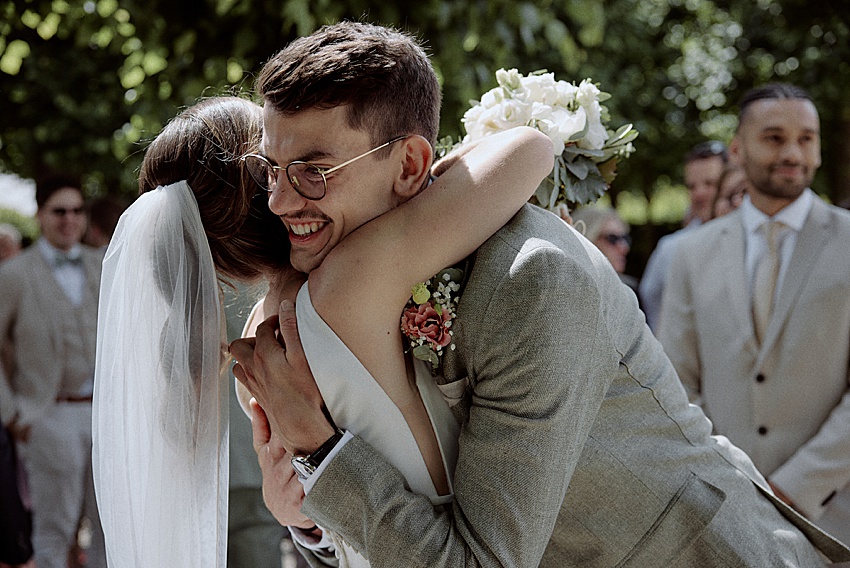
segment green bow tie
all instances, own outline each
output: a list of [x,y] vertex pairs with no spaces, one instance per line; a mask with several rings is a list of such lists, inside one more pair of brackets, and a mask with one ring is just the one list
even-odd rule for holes
[[67,265],[78,266],[82,265],[82,259],[80,255],[74,256],[70,256],[69,254],[61,253],[57,253],[54,258],[54,267],[61,267]]

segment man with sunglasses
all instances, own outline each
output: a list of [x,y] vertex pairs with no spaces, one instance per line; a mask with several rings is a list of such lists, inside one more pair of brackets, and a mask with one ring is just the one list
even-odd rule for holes
[[[360,437],[338,431],[324,410],[299,341],[292,310],[282,313],[279,338],[265,321],[263,334],[231,344],[240,379],[251,384],[275,431],[255,411],[254,446],[260,456],[266,503],[281,523],[303,528],[294,531],[313,565],[338,565],[322,527],[367,558],[371,566],[587,566],[823,566],[815,546],[835,559],[850,560],[850,551],[806,522],[773,496],[747,457],[724,439],[711,437],[711,425],[699,409],[691,405],[660,345],[646,328],[636,300],[598,250],[556,216],[529,204],[467,259],[465,284],[453,325],[455,349],[447,351],[436,379],[460,425],[453,502],[438,506],[412,492],[399,471]],[[330,251],[355,229],[414,196],[404,178],[411,169],[430,166],[430,152],[419,140],[433,140],[438,126],[439,94],[436,77],[420,47],[408,35],[368,24],[340,23],[300,39],[272,58],[259,74],[258,91],[265,104],[262,156],[245,159],[260,185],[271,191],[270,206],[289,230],[292,266],[307,273],[319,267]]]
[[0,333],[11,338],[15,360],[14,372],[8,377],[0,368],[0,416],[15,439],[25,465],[33,511],[33,545],[36,564],[41,568],[67,568],[70,551],[76,546],[77,530],[83,515],[91,521],[92,541],[87,551],[87,567],[106,568],[103,540],[94,495],[91,464],[91,425],[98,296],[102,254],[81,244],[87,223],[83,196],[78,181],[62,176],[49,176],[38,181],[36,189],[37,217],[42,235],[39,240],[16,257],[0,264],[0,289],[4,293],[0,305]]

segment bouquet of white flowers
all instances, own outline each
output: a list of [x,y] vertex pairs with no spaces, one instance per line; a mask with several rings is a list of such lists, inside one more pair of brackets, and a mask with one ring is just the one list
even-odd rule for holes
[[461,143],[471,142],[491,134],[519,126],[531,126],[549,136],[554,143],[555,163],[553,171],[541,184],[532,199],[539,205],[553,211],[565,203],[573,205],[591,203],[603,195],[615,177],[617,161],[634,151],[632,143],[639,133],[630,124],[624,125],[615,132],[605,128],[610,119],[607,108],[601,104],[610,97],[587,78],[578,85],[564,81],[556,81],[553,73],[538,71],[524,76],[515,69],[508,70],[501,69],[495,73],[499,86],[484,94],[464,115],[463,121],[467,134]]

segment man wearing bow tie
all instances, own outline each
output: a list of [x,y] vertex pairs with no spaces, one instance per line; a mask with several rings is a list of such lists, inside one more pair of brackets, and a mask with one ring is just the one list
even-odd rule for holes
[[0,266],[0,289],[4,295],[0,307],[0,333],[11,338],[16,366],[8,377],[0,368],[0,417],[16,440],[25,464],[33,510],[33,542],[36,564],[41,568],[66,568],[70,549],[75,543],[80,519],[85,515],[93,524],[93,537],[87,560],[87,568],[105,568],[102,534],[94,498],[91,464],[91,422],[98,297],[101,268],[101,253],[80,244],[87,225],[83,195],[76,180],[53,177],[39,181],[36,188],[37,214],[42,236],[34,245]]
[[739,125],[729,150],[744,168],[752,188],[739,210],[697,229],[680,243],[663,299],[660,339],[692,399],[702,406],[717,431],[746,451],[780,497],[844,543],[850,543],[850,277],[850,214],[819,199],[809,187],[821,162],[819,115],[806,91],[789,84],[770,84],[749,91],[741,101]]

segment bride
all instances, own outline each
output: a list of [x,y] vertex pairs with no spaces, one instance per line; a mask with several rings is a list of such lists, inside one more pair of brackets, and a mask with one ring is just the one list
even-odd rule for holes
[[[166,127],[147,152],[142,170],[142,195],[125,214],[105,257],[99,322],[94,421],[96,483],[111,567],[223,566],[226,522],[226,384],[219,378],[221,313],[214,268],[232,279],[265,275],[272,289],[265,305],[270,314],[280,302],[297,300],[299,331],[324,400],[338,427],[362,437],[401,469],[414,489],[437,502],[451,498],[452,457],[456,444],[456,427],[426,368],[403,355],[399,320],[412,285],[461,260],[503,225],[528,199],[552,166],[551,141],[531,128],[519,128],[493,136],[448,158],[431,186],[412,199],[352,232],[306,282],[288,266],[285,228],[271,216],[237,158],[252,150],[246,138],[255,141],[259,133],[255,119],[237,122],[210,111],[217,104],[207,101],[206,109],[191,108]],[[416,135],[406,135],[390,151],[401,152],[428,143]],[[364,561],[337,540],[342,556],[355,565]],[[371,354],[349,345],[375,345]],[[367,297],[369,313],[356,313]],[[444,226],[446,218],[470,220]],[[248,102],[238,112],[253,115]],[[369,155],[377,168],[382,160]],[[198,144],[207,148],[193,155]],[[370,364],[379,357],[384,365]]]

